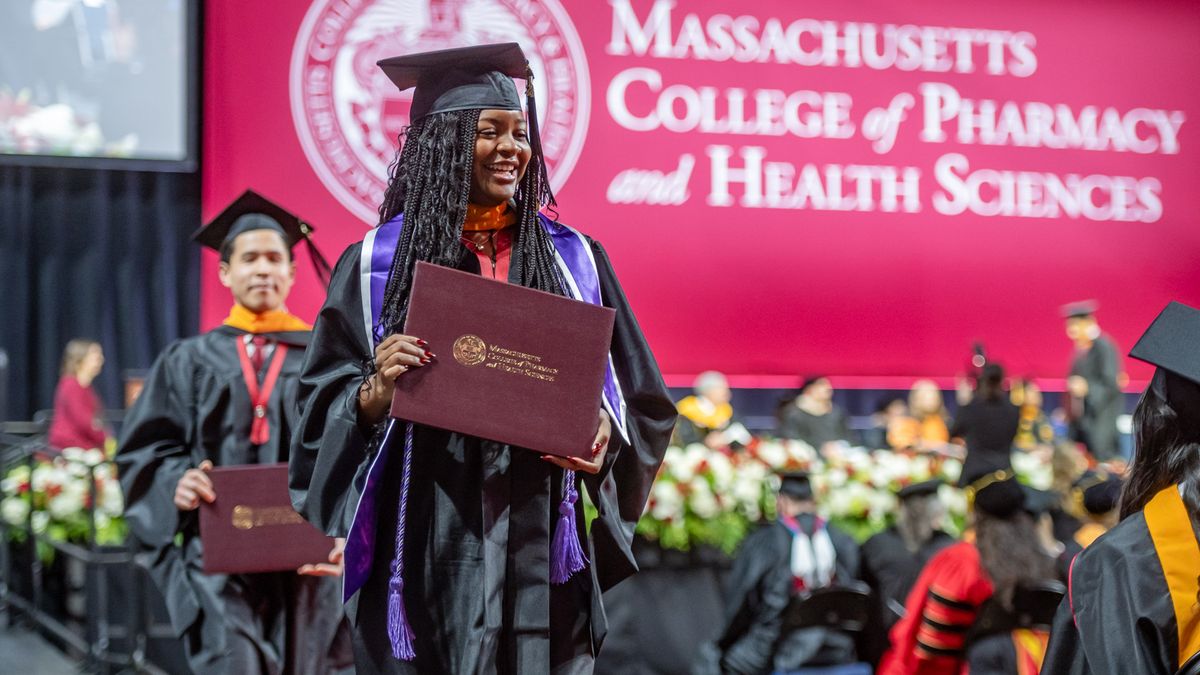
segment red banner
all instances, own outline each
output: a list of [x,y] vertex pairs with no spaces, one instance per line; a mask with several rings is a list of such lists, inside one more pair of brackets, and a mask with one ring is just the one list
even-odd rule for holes
[[[665,373],[676,384],[709,367],[735,375],[734,384],[788,386],[799,373],[818,371],[841,376],[841,385],[902,386],[908,376],[950,377],[963,370],[972,342],[981,342],[1015,374],[1061,378],[1072,353],[1056,308],[1066,301],[1097,298],[1101,325],[1126,349],[1169,299],[1200,304],[1200,231],[1192,222],[1200,207],[1200,160],[1191,129],[1200,114],[1200,4],[1177,2],[856,3],[633,0],[325,0],[271,4],[216,0],[206,3],[203,214],[209,217],[249,186],[309,219],[326,254],[334,256],[371,227],[408,104],[373,65],[381,57],[460,45],[518,40],[532,58],[545,147],[559,200],[559,217],[605,244]],[[202,325],[212,326],[227,314],[229,298],[206,257]],[[313,318],[324,295],[303,261],[290,309]],[[1136,380],[1148,369],[1127,361]]]

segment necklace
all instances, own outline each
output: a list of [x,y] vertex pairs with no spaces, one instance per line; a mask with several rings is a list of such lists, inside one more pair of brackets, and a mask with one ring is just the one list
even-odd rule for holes
[[494,249],[494,236],[495,230],[487,231],[487,240],[483,242],[479,242],[465,235],[461,236],[461,241],[468,247],[480,252],[484,250],[487,244],[492,244]]

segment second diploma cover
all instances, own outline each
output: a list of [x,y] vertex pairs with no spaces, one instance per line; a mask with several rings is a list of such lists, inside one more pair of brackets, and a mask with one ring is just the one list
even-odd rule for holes
[[405,333],[425,340],[437,359],[424,367],[412,369],[397,379],[391,411],[393,417],[556,455],[591,459],[590,448],[596,429],[615,316],[615,310],[418,261],[415,269]]

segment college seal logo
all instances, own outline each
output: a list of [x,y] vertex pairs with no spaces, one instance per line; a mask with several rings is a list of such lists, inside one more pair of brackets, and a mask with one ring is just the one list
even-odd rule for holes
[[465,366],[474,366],[483,363],[487,357],[487,347],[485,341],[474,335],[464,335],[456,340],[453,346],[453,356],[456,361]]
[[399,55],[470,45],[519,41],[532,65],[543,146],[552,185],[557,189],[564,184],[578,158],[586,134],[590,104],[590,83],[582,44],[560,0],[313,0],[300,28],[292,52],[289,87],[292,116],[305,156],[325,186],[347,209],[372,226],[378,222],[377,210],[385,190],[388,166],[394,158],[400,132],[410,123],[408,112],[413,91],[398,92],[375,63],[381,59]]

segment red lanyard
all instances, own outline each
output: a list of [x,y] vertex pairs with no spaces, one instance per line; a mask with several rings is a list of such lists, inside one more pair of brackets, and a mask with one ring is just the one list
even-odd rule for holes
[[252,364],[245,340],[239,335],[236,340],[244,378],[253,407],[253,419],[250,434],[251,443],[258,445],[266,444],[270,437],[270,431],[266,413],[266,406],[280,374],[287,351],[287,346],[282,343],[277,343],[264,381],[260,387],[257,374]]

